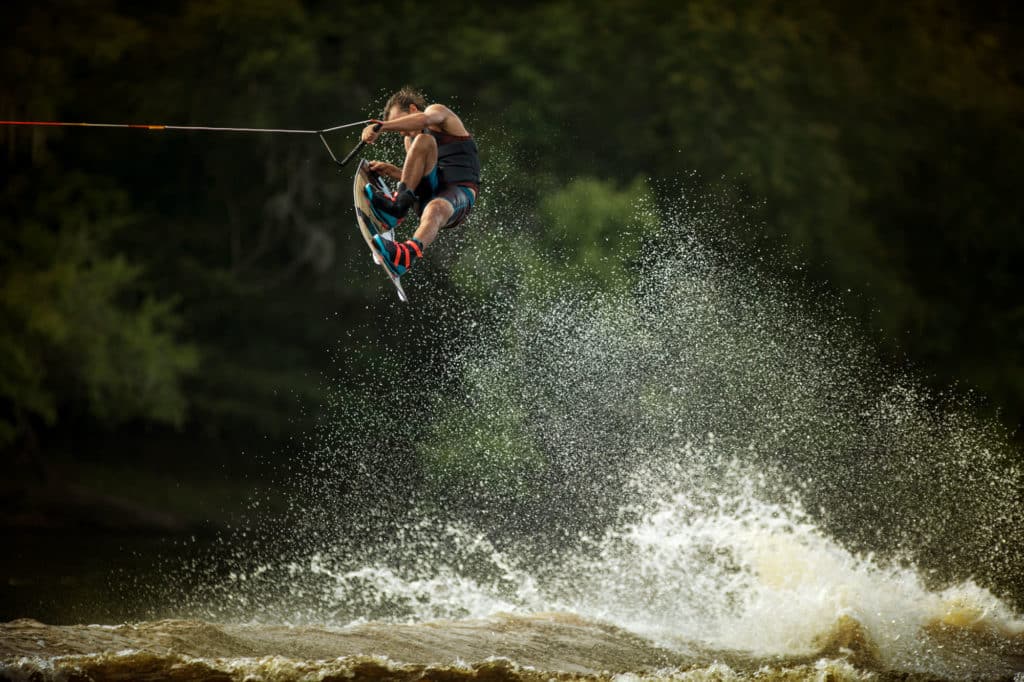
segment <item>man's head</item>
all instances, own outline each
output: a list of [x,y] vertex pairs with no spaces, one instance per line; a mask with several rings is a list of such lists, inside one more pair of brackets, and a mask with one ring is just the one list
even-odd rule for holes
[[389,120],[409,114],[423,111],[427,107],[425,96],[420,92],[410,86],[405,86],[390,97],[384,108],[384,120]]

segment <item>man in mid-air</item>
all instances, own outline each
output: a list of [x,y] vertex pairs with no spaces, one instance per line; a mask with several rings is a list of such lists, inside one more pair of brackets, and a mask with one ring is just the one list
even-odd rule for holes
[[476,143],[457,115],[441,104],[426,104],[423,94],[407,86],[391,96],[384,109],[384,119],[364,128],[361,140],[371,144],[384,132],[399,132],[405,137],[406,158],[402,168],[380,161],[369,162],[370,170],[400,182],[391,197],[371,182],[364,187],[375,216],[392,231],[403,220],[414,205],[421,219],[413,237],[403,242],[396,242],[382,235],[374,236],[373,246],[389,269],[397,276],[403,276],[423,254],[424,248],[435,240],[441,228],[455,227],[466,219],[474,206],[479,191],[480,165]]

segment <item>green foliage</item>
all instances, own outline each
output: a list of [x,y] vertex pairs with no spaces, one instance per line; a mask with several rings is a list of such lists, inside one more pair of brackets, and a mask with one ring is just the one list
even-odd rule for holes
[[85,175],[68,174],[51,191],[35,194],[34,189],[8,185],[1,200],[6,216],[0,229],[0,343],[6,361],[0,365],[0,396],[12,409],[12,415],[3,419],[0,444],[8,445],[33,416],[52,425],[61,407],[85,413],[108,425],[136,418],[182,424],[187,406],[179,381],[198,364],[195,348],[174,338],[179,321],[172,302],[145,294],[140,287],[141,267],[108,250],[116,233],[132,224],[124,195]]
[[[76,90],[74,83],[84,73],[118,62],[128,50],[143,43],[148,35],[139,22],[117,11],[112,0],[85,1],[81,0],[62,1],[43,0],[32,3],[9,3],[5,8],[5,19],[0,32],[0,118],[13,119],[52,120],[58,118],[62,107],[75,100]],[[12,155],[19,146],[28,147],[31,155],[38,160],[46,156],[45,133],[39,130],[19,134],[15,129],[7,129],[1,137]]]
[[[502,237],[502,248],[497,259],[493,251],[493,235],[485,231],[474,232],[453,269],[453,281],[462,290],[480,300],[495,295],[505,298],[522,297],[521,305],[527,305],[529,300],[542,297],[565,279],[588,281],[597,290],[615,289],[628,285],[632,281],[644,236],[656,230],[658,220],[651,209],[653,198],[642,177],[620,188],[618,183],[583,176],[571,181],[562,188],[540,197],[537,209],[535,235],[517,234]],[[500,207],[494,220],[502,220]]]
[[[804,272],[848,293],[849,309],[877,328],[879,340],[912,357],[942,385],[959,379],[993,396],[1014,423],[1024,412],[1024,320],[1019,299],[1024,208],[1015,185],[1023,152],[1020,30],[1010,7],[988,10],[924,0],[843,7],[821,3],[614,0],[593,4],[571,0],[445,7],[411,2],[383,5],[287,0],[245,3],[176,0],[156,6],[74,1],[15,4],[0,32],[0,118],[162,122],[317,128],[376,114],[390,90],[409,81],[456,110],[481,142],[485,182],[471,231],[462,236],[450,283],[477,300],[541,295],[566,275],[586,275],[595,290],[626,286],[653,222],[652,204],[676,199],[683,177],[746,206],[756,230],[737,225],[735,237],[784,254]],[[336,174],[316,137],[172,135],[137,131],[7,130],[3,138],[5,164],[0,393],[21,412],[51,422],[69,405],[110,423],[141,416],[213,429],[232,422],[257,433],[287,433],[297,406],[322,402],[329,352],[348,359],[340,373],[366,371],[395,314],[350,223],[349,178]],[[329,137],[336,150],[356,141],[346,130]],[[16,427],[10,418],[0,426],[8,441]],[[395,162],[396,146],[374,149]],[[201,349],[205,371],[192,372]]]
[[631,276],[626,267],[637,260],[644,234],[653,232],[658,226],[655,216],[643,208],[653,202],[642,177],[619,189],[616,183],[589,178],[578,178],[568,183],[562,190],[541,198],[540,211],[543,229],[540,239],[544,252],[553,256],[559,266],[583,272],[600,289],[620,286],[629,281]]
[[[421,463],[431,477],[431,483],[437,492],[457,499],[472,498],[481,502],[493,494],[495,503],[502,504],[525,501],[538,492],[537,483],[550,465],[531,440],[528,416],[508,398],[507,390],[516,388],[502,384],[491,396],[475,395],[467,402],[456,406],[450,404],[432,427],[430,432],[418,447]],[[476,409],[473,404],[476,400],[488,403],[486,409]]]
[[452,268],[452,281],[463,294],[482,302],[494,297],[504,300],[516,300],[531,280],[544,277],[548,272],[548,263],[535,241],[524,235],[515,235],[503,238],[502,254],[507,257],[494,258],[493,242],[484,235],[479,235],[464,247]]

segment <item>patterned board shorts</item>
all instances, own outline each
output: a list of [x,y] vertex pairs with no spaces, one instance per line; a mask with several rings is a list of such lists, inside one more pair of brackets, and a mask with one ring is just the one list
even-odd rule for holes
[[475,203],[475,194],[469,187],[458,185],[441,185],[437,166],[435,166],[429,174],[425,175],[417,187],[415,193],[419,200],[419,211],[421,215],[427,204],[434,199],[443,199],[449,202],[453,209],[453,214],[442,228],[450,228],[458,226],[467,219]]

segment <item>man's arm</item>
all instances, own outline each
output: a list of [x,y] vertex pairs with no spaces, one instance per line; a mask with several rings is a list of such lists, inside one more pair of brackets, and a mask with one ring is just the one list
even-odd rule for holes
[[449,109],[443,105],[437,104],[431,104],[422,112],[413,113],[387,121],[379,122],[380,127],[374,130],[375,126],[369,126],[363,131],[362,140],[372,144],[382,132],[418,132],[430,126],[438,127],[449,134],[463,136],[469,134],[459,118]]
[[438,104],[431,104],[422,112],[417,112],[383,122],[379,132],[417,132],[429,126],[445,128],[445,123],[452,113],[448,108]]
[[373,160],[369,162],[368,165],[370,170],[380,175],[396,180],[401,180],[402,169],[392,164],[386,162]]

